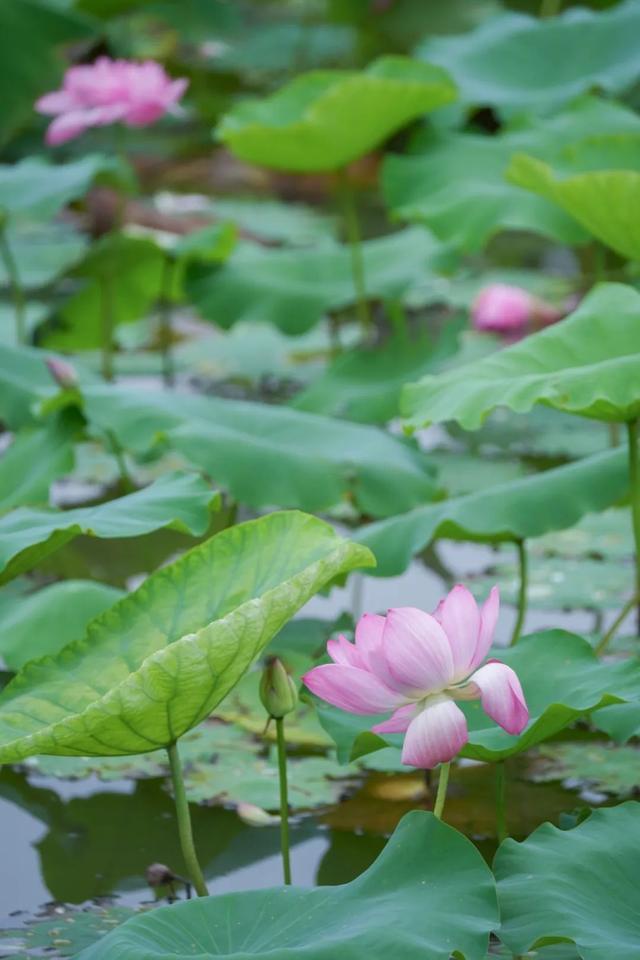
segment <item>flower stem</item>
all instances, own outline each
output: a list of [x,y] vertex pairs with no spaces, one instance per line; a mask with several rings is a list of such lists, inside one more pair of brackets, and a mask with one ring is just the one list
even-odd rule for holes
[[542,0],[539,14],[540,18],[544,18],[556,16],[560,13],[562,5],[562,0]]
[[628,600],[623,607],[620,612],[595,648],[595,653],[599,655],[603,654],[606,650],[610,642],[617,633],[621,625],[635,605],[640,602],[640,593],[634,593]]
[[163,384],[168,388],[173,387],[175,380],[175,370],[172,351],[172,312],[170,295],[174,269],[174,259],[169,255],[165,255],[163,260],[159,306]]
[[[636,418],[627,423],[629,463],[630,493],[635,547],[635,563],[636,597],[640,597],[640,468],[638,442],[638,419]],[[638,633],[640,636],[640,605],[638,611]]]
[[441,764],[435,803],[433,810],[435,817],[441,820],[445,802],[449,778],[450,768],[450,762]]
[[511,640],[511,645],[515,645],[520,637],[526,615],[527,603],[528,581],[528,559],[526,549],[526,545],[524,540],[518,540],[516,543],[518,553],[519,573],[519,589],[517,618],[514,627]]
[[175,742],[167,747],[167,751],[171,772],[176,813],[180,843],[184,860],[190,880],[199,896],[208,896],[208,890],[198,861],[193,838],[191,819],[185,790],[181,764],[177,746]]
[[108,382],[114,380],[113,353],[114,317],[113,310],[113,290],[112,277],[110,271],[104,273],[100,279],[101,328],[102,339],[101,352],[101,370],[104,380]]
[[289,843],[289,828],[288,817],[289,813],[288,796],[286,744],[284,733],[284,717],[275,718],[277,737],[277,746],[280,794],[280,822],[281,850],[284,880],[285,885],[291,885],[291,873]]
[[499,845],[508,837],[508,832],[506,820],[506,786],[505,765],[504,761],[499,761],[495,765],[496,805],[496,832]]
[[11,250],[6,231],[6,227],[3,224],[0,228],[0,255],[4,264],[8,277],[14,306],[16,341],[18,345],[26,344],[27,335],[25,313],[25,294],[21,283],[16,261]]
[[365,273],[358,215],[353,188],[349,180],[346,170],[341,170],[340,175],[340,190],[342,197],[343,213],[347,237],[350,246],[351,258],[351,268],[356,299],[356,307],[358,319],[363,333],[366,337],[370,330],[372,322],[366,291]]

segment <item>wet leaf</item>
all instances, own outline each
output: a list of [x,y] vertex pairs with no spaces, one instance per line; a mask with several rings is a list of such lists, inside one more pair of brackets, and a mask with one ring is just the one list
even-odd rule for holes
[[617,807],[594,811],[586,821],[567,832],[545,823],[520,845],[508,839],[500,848],[494,862],[502,920],[500,937],[514,953],[523,954],[536,946],[568,940],[574,942],[582,960],[611,960],[611,956],[630,957],[635,956],[640,938],[640,903],[636,878],[636,853],[640,839],[640,803],[627,802]]

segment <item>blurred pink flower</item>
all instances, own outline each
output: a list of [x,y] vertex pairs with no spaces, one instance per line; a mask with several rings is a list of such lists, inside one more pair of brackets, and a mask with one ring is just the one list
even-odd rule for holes
[[477,330],[494,332],[512,338],[524,334],[527,330],[549,325],[560,319],[562,312],[523,289],[515,286],[497,283],[488,286],[481,290],[472,305],[471,312],[473,325]]
[[171,80],[162,66],[154,61],[134,62],[100,57],[94,64],[70,67],[65,74],[62,88],[41,97],[34,106],[42,114],[55,116],[46,133],[46,143],[57,145],[72,139],[91,127],[121,122],[129,126],[145,126],[153,123],[172,108],[182,96],[188,84],[186,79]]
[[480,610],[467,587],[456,585],[431,615],[412,607],[392,609],[384,616],[365,614],[356,625],[354,645],[343,636],[328,642],[326,650],[334,662],[313,668],[302,678],[308,688],[324,701],[351,713],[365,715],[394,711],[391,718],[371,728],[378,733],[406,733],[402,753],[402,763],[421,768],[429,768],[452,759],[468,741],[467,718],[454,701],[480,699],[485,712],[511,735],[520,734],[529,720],[528,710],[518,677],[510,667],[496,660],[480,665],[490,648],[499,610],[499,588],[494,587]]

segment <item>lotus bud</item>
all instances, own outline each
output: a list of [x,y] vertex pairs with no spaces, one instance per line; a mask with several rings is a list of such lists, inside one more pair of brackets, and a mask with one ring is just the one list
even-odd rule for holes
[[46,357],[45,362],[51,375],[58,385],[64,389],[75,388],[78,384],[78,376],[76,370],[72,364],[59,357]]
[[262,674],[259,691],[261,702],[271,718],[280,719],[295,709],[298,701],[298,697],[296,684],[287,672],[280,659],[274,657],[267,662]]
[[262,808],[250,803],[239,803],[236,809],[237,814],[240,819],[249,826],[258,827],[263,827],[272,826],[280,822],[280,817],[270,814]]
[[477,330],[494,332],[510,339],[516,338],[528,331],[552,324],[561,318],[563,313],[550,304],[519,287],[499,283],[489,285],[480,291],[471,308],[471,314],[473,325]]

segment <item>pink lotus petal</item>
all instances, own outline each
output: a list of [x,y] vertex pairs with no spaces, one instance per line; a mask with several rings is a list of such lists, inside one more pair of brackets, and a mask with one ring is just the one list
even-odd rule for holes
[[474,686],[480,694],[482,707],[491,718],[510,734],[515,735],[520,734],[529,721],[529,713],[520,682],[512,668],[498,661],[490,661],[478,670],[469,678],[469,684]]
[[90,116],[92,111],[84,110],[76,110],[68,113],[64,113],[56,117],[52,122],[47,129],[45,137],[47,143],[54,146],[64,143],[78,136],[91,126]]
[[394,685],[405,694],[420,696],[443,689],[451,682],[453,675],[453,658],[448,638],[440,624],[430,615],[416,608],[404,607],[389,610],[383,635],[383,655]]
[[521,333],[531,321],[534,309],[535,299],[525,290],[515,286],[497,283],[492,284],[480,291],[473,304],[471,310],[472,321],[475,329],[500,333]]
[[459,707],[450,699],[444,698],[427,705],[410,723],[405,738],[402,753],[402,763],[424,769],[429,769],[440,763],[448,762],[455,757],[468,740],[468,735],[466,719]]
[[357,648],[370,669],[372,669],[372,660],[377,659],[380,655],[383,634],[386,617],[374,614],[364,614],[359,620],[355,629],[355,643]]
[[377,733],[401,733],[406,731],[420,708],[416,703],[411,703],[398,708],[389,719],[379,724],[375,725],[370,729]]
[[395,709],[404,703],[405,699],[396,691],[390,689],[371,673],[355,667],[336,664],[325,664],[316,667],[303,676],[302,680],[311,691],[325,701],[339,708],[355,714],[366,715],[386,712]]
[[60,90],[46,94],[38,99],[35,104],[35,107],[38,112],[45,115],[55,115],[75,109],[79,106],[66,90]]
[[355,645],[349,642],[343,635],[339,635],[336,641],[332,639],[327,642],[327,653],[336,664],[356,667],[362,669],[367,669],[367,666]]
[[465,586],[457,584],[449,593],[443,601],[440,613],[440,622],[448,638],[453,658],[453,680],[457,682],[467,677],[470,671],[478,643],[481,623],[480,614],[474,597]]
[[498,618],[500,604],[499,589],[496,584],[491,590],[480,610],[480,617],[481,623],[477,646],[471,662],[469,665],[469,671],[473,670],[483,661],[491,647]]

